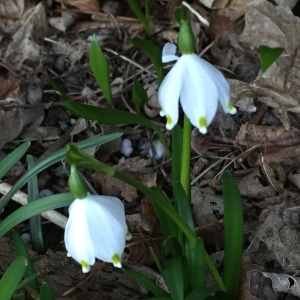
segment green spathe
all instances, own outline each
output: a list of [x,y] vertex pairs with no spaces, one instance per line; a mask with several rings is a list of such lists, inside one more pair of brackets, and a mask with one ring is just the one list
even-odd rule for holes
[[190,17],[188,9],[184,7],[180,8],[177,8],[174,13],[174,17],[175,21],[179,26],[179,32],[177,41],[179,50],[183,54],[190,54],[194,53],[195,47],[195,40],[191,25]]
[[71,167],[70,176],[68,182],[69,187],[70,191],[76,199],[85,199],[87,196],[87,186],[85,182],[78,172],[77,171],[75,164],[72,164]]

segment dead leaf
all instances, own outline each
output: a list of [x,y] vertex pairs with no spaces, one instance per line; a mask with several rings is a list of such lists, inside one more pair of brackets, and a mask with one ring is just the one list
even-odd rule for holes
[[285,210],[283,214],[283,219],[284,223],[288,225],[289,227],[293,227],[298,228],[300,227],[300,206],[296,206],[294,207],[290,207]]
[[100,2],[96,0],[56,0],[54,1],[62,3],[66,5],[70,5],[77,8],[78,9],[82,12],[100,12]]
[[47,22],[44,4],[40,3],[35,7],[28,10],[23,16],[23,23],[21,27],[16,31],[12,37],[11,41],[6,50],[5,55],[6,62],[9,63],[10,67],[14,70],[19,70],[26,59],[28,59],[34,62],[38,62],[41,60],[43,51],[42,47],[40,45],[40,40],[43,40],[47,33]]
[[229,1],[230,0],[199,0],[199,2],[203,4],[205,6],[210,9],[217,9],[224,8]]
[[25,0],[9,0],[11,1],[2,0],[0,3],[0,17],[9,18],[14,18],[12,19],[19,18],[23,15],[23,14],[25,7]]
[[20,133],[23,128],[23,124],[22,111],[17,109],[13,109],[9,111],[1,111],[0,109],[0,149],[7,143],[15,139]]
[[[10,98],[16,98],[17,95],[19,90],[19,81],[14,78],[10,77],[11,78],[0,78],[0,100]],[[1,100],[0,103],[1,105]]]

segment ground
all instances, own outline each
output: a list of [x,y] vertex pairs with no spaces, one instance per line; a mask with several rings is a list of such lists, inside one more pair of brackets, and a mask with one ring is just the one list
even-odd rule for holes
[[[198,234],[204,239],[205,247],[216,261],[222,261],[223,240],[221,175],[225,169],[230,170],[238,183],[243,202],[245,224],[243,264],[239,299],[296,299],[300,296],[298,275],[300,266],[299,201],[300,177],[300,120],[299,116],[300,62],[300,5],[297,0],[205,1],[187,1],[191,9],[193,30],[196,38],[196,52],[220,70],[231,84],[231,101],[238,110],[236,115],[226,115],[219,109],[206,135],[201,135],[197,129],[193,129],[191,170],[192,186],[192,206]],[[128,37],[146,39],[145,31],[126,1],[14,1],[0,0],[0,159],[4,158],[24,141],[32,141],[28,153],[38,162],[71,141],[76,142],[99,135],[122,132],[124,136],[89,152],[98,159],[128,173],[149,186],[162,187],[167,194],[171,192],[171,165],[166,156],[157,160],[149,156],[149,148],[157,142],[157,137],[149,128],[133,125],[108,125],[79,118],[64,109],[61,105],[64,97],[49,83],[49,78],[56,81],[65,91],[71,100],[101,107],[109,107],[91,71],[89,64],[89,52],[92,36],[96,37],[109,64],[114,108],[134,112],[135,108],[132,102],[132,80],[135,75],[147,92],[147,99],[141,113],[156,124],[171,143],[171,135],[165,128],[165,119],[159,116],[160,109],[157,98],[157,76],[153,65],[146,54],[127,41]],[[46,254],[38,254],[29,247],[40,281],[46,281],[52,286],[58,299],[147,299],[147,291],[112,266],[98,262],[88,277],[82,273],[79,265],[67,257],[63,243],[63,230],[53,223],[52,215],[43,217],[43,229]],[[147,249],[152,246],[159,255],[162,235],[149,201],[133,188],[98,172],[81,171],[90,184],[91,191],[120,197],[125,202],[127,223],[135,239],[127,245],[124,264],[137,269],[164,287],[164,283],[153,266],[153,261]],[[154,33],[149,37],[161,50],[166,42],[176,43],[178,29],[173,21],[173,11],[180,1],[153,1],[150,9],[151,27]],[[57,194],[68,191],[68,167],[65,161],[61,161],[38,174],[38,184],[40,192]],[[4,196],[28,167],[24,157],[0,182],[0,191]],[[13,242],[8,234],[0,240],[0,275],[4,272],[15,256]],[[277,60],[263,73],[261,69],[262,46],[284,50]],[[27,202],[27,188],[21,190],[6,207],[0,217],[3,221],[9,214]],[[128,158],[122,154],[122,142],[125,137],[131,140],[133,150]],[[65,224],[68,209],[59,209],[59,225]],[[28,232],[28,223],[24,222],[14,228],[20,233]],[[172,64],[165,64],[165,75],[170,69]],[[209,26],[199,18],[198,13],[209,22]]]

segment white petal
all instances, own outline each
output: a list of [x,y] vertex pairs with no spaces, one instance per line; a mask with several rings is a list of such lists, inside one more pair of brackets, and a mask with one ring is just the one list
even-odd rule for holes
[[[70,216],[66,225],[65,234],[65,245],[69,256],[73,257],[78,263],[82,264],[83,260],[87,265],[93,265],[95,262],[95,254],[93,248],[93,242],[90,238],[88,225],[85,220],[85,210],[86,206],[85,200],[75,200],[71,205],[69,210],[70,212]],[[88,268],[83,268],[84,272],[88,271]]]
[[94,245],[94,249],[96,257],[105,262],[112,262],[112,256],[117,254],[121,257],[124,251],[125,245],[125,238],[127,231],[127,226],[125,220],[124,206],[120,200],[116,197],[98,196],[89,196],[90,206],[89,204],[88,211],[89,219],[88,219],[90,235]]
[[217,87],[219,95],[218,99],[225,113],[235,114],[236,113],[236,109],[230,104],[230,86],[228,82],[225,78],[223,74],[216,68],[206,61],[200,58],[202,62],[202,64],[207,66],[207,68],[211,74],[212,77]]
[[167,63],[172,61],[180,59],[179,58],[179,57],[175,55],[176,51],[176,47],[175,45],[170,43],[166,43],[163,48],[162,53],[162,61],[163,63]]
[[[218,91],[215,82],[211,77],[211,73],[207,66],[201,62],[200,58],[194,54],[189,55],[183,55],[180,59],[184,58],[185,62],[184,76],[183,80],[182,89],[180,95],[180,99],[183,110],[193,125],[199,129],[201,133],[205,134],[207,132],[206,127],[210,124],[214,117],[217,110],[218,100]],[[206,126],[200,126],[199,122],[201,118],[206,120]]]
[[177,124],[178,120],[178,109],[179,96],[181,88],[182,82],[184,63],[181,57],[175,64],[164,79],[160,86],[158,93],[158,97],[159,103],[162,109],[161,114],[162,116],[167,115],[167,122],[166,129],[170,130]]

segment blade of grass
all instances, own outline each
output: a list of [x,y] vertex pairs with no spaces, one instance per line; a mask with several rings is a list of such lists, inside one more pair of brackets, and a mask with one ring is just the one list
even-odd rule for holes
[[[29,219],[29,224],[31,239],[31,243],[33,250],[40,254],[42,254],[45,252],[43,235],[41,219],[41,215],[37,214]],[[38,185],[37,176],[33,176],[28,182],[28,203],[32,202],[39,198],[39,192]],[[33,157],[31,155],[27,155],[27,159],[28,169],[32,168],[34,165]]]
[[225,286],[230,299],[237,299],[237,295],[240,277],[241,265],[243,238],[243,215],[242,202],[238,187],[232,175],[229,171],[224,171],[222,178],[223,197],[224,207],[224,238],[225,242],[224,265],[224,273],[223,277]]

